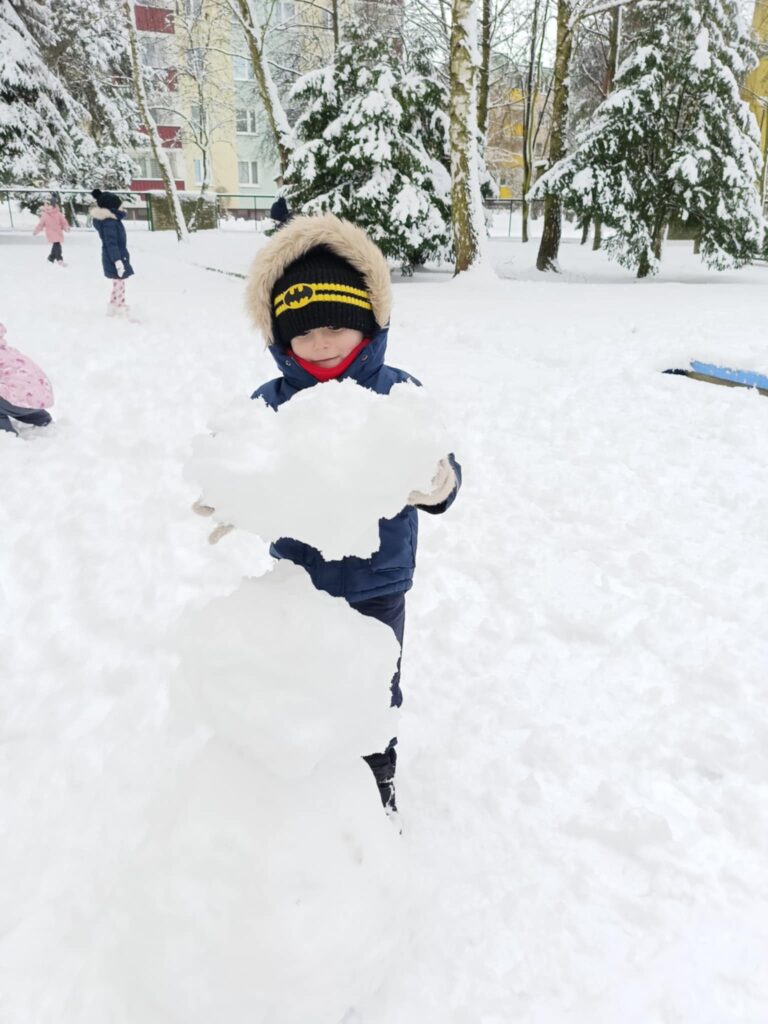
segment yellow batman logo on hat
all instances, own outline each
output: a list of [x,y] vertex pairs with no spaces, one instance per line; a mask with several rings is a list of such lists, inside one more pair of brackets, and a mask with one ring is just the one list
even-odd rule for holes
[[300,309],[311,303],[324,302],[339,305],[350,305],[371,311],[372,307],[369,295],[365,290],[342,284],[326,283],[318,283],[314,284],[303,283],[296,284],[276,296],[273,301],[274,309],[274,314],[276,318],[287,312]]
[[293,286],[285,292],[282,298],[284,305],[289,309],[293,310],[301,308],[309,303],[313,298],[316,290],[312,284],[302,283]]

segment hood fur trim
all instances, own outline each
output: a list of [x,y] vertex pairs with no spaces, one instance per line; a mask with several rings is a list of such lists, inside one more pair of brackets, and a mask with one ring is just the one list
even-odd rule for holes
[[105,208],[97,207],[92,207],[90,210],[90,215],[92,220],[103,220],[111,218],[114,219],[118,219],[113,212]]
[[271,294],[274,285],[291,263],[317,245],[324,245],[346,260],[362,274],[372,302],[374,319],[381,328],[389,322],[391,310],[391,287],[389,269],[384,255],[362,229],[329,213],[317,216],[296,216],[277,232],[257,254],[248,275],[245,300],[246,310],[254,324],[264,337],[267,345],[274,344]]

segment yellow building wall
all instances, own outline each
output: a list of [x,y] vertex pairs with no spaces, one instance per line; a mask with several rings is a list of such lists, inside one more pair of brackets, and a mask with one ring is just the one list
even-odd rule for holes
[[[768,56],[763,56],[757,68],[748,76],[746,84],[751,108],[755,114],[760,129],[762,144],[762,150],[764,161],[768,158]],[[757,39],[762,42],[764,50],[768,47],[768,0],[755,0],[755,5],[753,17],[753,29]],[[765,186],[767,173],[764,169],[763,186],[763,194],[766,199]]]

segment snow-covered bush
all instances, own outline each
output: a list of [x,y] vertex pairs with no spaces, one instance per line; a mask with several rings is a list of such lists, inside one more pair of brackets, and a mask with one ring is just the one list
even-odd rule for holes
[[399,261],[406,269],[431,261],[451,258],[450,183],[445,93],[424,56],[392,53],[391,40],[353,33],[335,52],[333,64],[302,77],[292,91],[290,103],[304,111],[295,125],[295,149],[286,175],[290,185],[287,196],[290,207],[308,212],[329,211],[357,223],[367,231],[389,258]]
[[544,174],[530,194],[534,199],[556,192],[581,221],[597,216],[613,230],[605,246],[622,264],[644,276],[657,270],[668,221],[693,219],[700,224],[700,244],[703,260],[715,269],[741,265],[753,258],[761,245],[762,219],[756,187],[761,161],[754,117],[739,92],[739,83],[756,60],[734,0],[665,0],[662,13],[658,0],[643,0],[637,5],[631,50],[618,71],[615,91],[601,104],[580,134],[575,151]]

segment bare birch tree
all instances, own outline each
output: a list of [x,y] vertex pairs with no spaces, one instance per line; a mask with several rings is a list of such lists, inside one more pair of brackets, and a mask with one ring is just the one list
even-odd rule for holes
[[289,163],[291,150],[291,128],[276,85],[272,73],[267,53],[267,42],[271,18],[275,5],[274,0],[267,7],[266,13],[262,16],[257,12],[255,0],[228,0],[229,6],[234,16],[243,29],[254,73],[260,99],[267,117],[271,136],[278,158],[281,174],[285,175]]
[[480,262],[485,235],[485,228],[479,182],[477,141],[477,0],[453,0],[450,60],[450,122],[452,222],[457,274]]
[[135,17],[134,0],[123,0],[123,5],[128,38],[133,88],[141,120],[149,141],[154,158],[159,166],[178,241],[189,241],[189,235],[167,153],[163,147],[149,104],[141,63]]
[[550,0],[533,0],[529,45],[523,92],[522,146],[523,150],[522,213],[522,242],[527,243],[529,239],[528,226],[530,210],[527,194],[533,182],[535,145],[543,122],[548,96],[542,96],[543,90],[542,65]]

